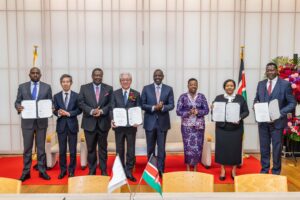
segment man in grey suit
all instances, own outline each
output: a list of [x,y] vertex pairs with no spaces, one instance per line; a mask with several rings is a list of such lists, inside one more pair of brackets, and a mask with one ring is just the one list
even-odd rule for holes
[[99,68],[95,68],[92,73],[93,82],[81,86],[79,96],[79,106],[83,112],[82,122],[81,126],[84,130],[87,145],[88,153],[88,157],[89,175],[96,175],[97,160],[96,151],[97,143],[98,145],[98,152],[100,163],[100,169],[102,175],[107,175],[107,140],[108,132],[111,126],[110,112],[111,106],[111,96],[113,91],[112,87],[106,84],[102,83],[103,75],[103,71]]
[[291,83],[278,77],[278,71],[276,63],[268,63],[266,66],[266,70],[265,75],[268,78],[258,83],[256,95],[253,103],[258,103],[269,102],[276,99],[278,100],[279,107],[280,113],[280,118],[270,122],[264,122],[258,123],[261,157],[261,167],[262,165],[261,173],[269,173],[270,165],[270,145],[272,142],[273,163],[272,174],[280,174],[281,170],[281,158],[282,140],[283,130],[287,123],[287,114],[293,112],[296,105],[296,101],[292,93]]
[[[48,118],[39,118],[37,119],[21,119],[21,125],[23,137],[24,150],[23,155],[23,171],[20,179],[22,182],[30,178],[30,171],[32,160],[32,152],[34,137],[34,132],[36,136],[37,153],[39,176],[46,180],[50,180],[50,176],[46,172],[46,164],[45,145],[46,133],[48,125]],[[52,99],[52,91],[50,85],[40,81],[41,75],[40,69],[36,67],[30,69],[29,78],[30,76],[31,81],[20,84],[18,90],[17,98],[15,102],[15,107],[19,114],[23,111],[24,107],[20,105],[23,100],[33,100]]]

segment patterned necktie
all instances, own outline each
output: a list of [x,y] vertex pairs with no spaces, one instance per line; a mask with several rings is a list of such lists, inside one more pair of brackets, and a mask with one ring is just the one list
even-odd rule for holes
[[68,102],[69,104],[68,99],[69,101],[68,97],[68,93],[65,93],[65,98],[64,102],[65,104],[65,108],[69,107],[68,106]]
[[36,100],[37,96],[37,82],[34,82],[34,86],[32,92],[32,100]]
[[126,106],[128,98],[127,95],[127,91],[125,91],[123,97],[124,103]]
[[272,81],[270,79],[268,89],[268,95],[270,95],[272,91]]
[[96,98],[97,104],[99,102],[99,98],[100,92],[99,86],[96,86]]
[[160,100],[160,87],[158,86],[156,86],[156,94],[157,104]]

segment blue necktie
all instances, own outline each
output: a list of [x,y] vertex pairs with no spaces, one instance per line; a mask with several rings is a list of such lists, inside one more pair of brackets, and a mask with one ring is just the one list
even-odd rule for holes
[[37,82],[34,82],[34,86],[32,92],[32,100],[36,100],[37,96]]
[[127,95],[127,91],[125,91],[124,94],[123,99],[124,97],[123,101],[124,99],[124,103],[126,106],[128,98]]

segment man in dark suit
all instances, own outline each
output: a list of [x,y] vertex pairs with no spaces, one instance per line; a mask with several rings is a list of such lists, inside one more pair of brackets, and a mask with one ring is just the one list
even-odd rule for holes
[[163,71],[159,69],[154,71],[153,77],[154,83],[144,86],[141,96],[142,104],[142,109],[145,111],[144,116],[144,128],[146,132],[147,148],[148,160],[152,154],[155,154],[155,146],[157,143],[158,151],[158,169],[161,175],[164,171],[164,163],[166,154],[165,149],[166,138],[168,129],[170,129],[170,120],[169,111],[174,110],[174,98],[173,91],[172,87],[162,83],[164,76]]
[[81,112],[78,106],[78,93],[71,91],[72,80],[72,76],[67,74],[63,74],[60,79],[60,82],[63,90],[58,93],[54,95],[54,109],[55,107],[54,113],[57,117],[56,131],[58,136],[59,150],[59,155],[60,173],[58,179],[64,178],[67,172],[67,160],[66,156],[67,148],[67,139],[68,143],[70,155],[70,161],[68,169],[69,174],[68,175],[69,177],[73,177],[75,172],[76,164],[77,143],[78,123],[77,114],[78,116]]
[[[113,119],[112,122],[112,126],[115,132],[116,152],[119,155],[124,168],[128,179],[136,183],[136,178],[132,174],[132,170],[135,164],[135,146],[137,127],[139,125],[130,126],[128,123],[126,127],[119,127],[115,126]],[[113,110],[115,108],[124,108],[127,110],[133,107],[141,107],[140,99],[140,95],[137,91],[130,88],[132,81],[132,77],[130,73],[121,73],[120,76],[120,80],[121,88],[113,92],[111,105]],[[127,144],[126,163],[124,158],[125,156],[125,139]]]
[[282,140],[283,130],[287,123],[287,114],[293,111],[296,105],[296,101],[293,95],[290,83],[278,77],[278,71],[276,63],[268,63],[266,66],[266,70],[265,75],[268,78],[258,83],[256,95],[253,103],[269,102],[277,98],[279,104],[280,114],[280,118],[276,120],[269,123],[265,122],[261,123],[258,123],[260,144],[261,158],[261,164],[262,166],[261,173],[269,173],[270,165],[270,144],[272,143],[273,158],[273,163],[272,174],[280,174],[281,170],[281,160]]
[[96,151],[97,143],[98,145],[98,153],[99,157],[101,174],[103,175],[107,175],[107,140],[108,132],[111,126],[110,112],[111,108],[111,96],[113,91],[112,87],[106,84],[102,83],[103,75],[103,71],[99,68],[95,68],[92,73],[93,82],[85,85],[81,85],[79,96],[79,106],[83,112],[82,124],[81,126],[84,130],[88,151],[88,157],[89,175],[95,175],[96,173],[97,160]]
[[[39,118],[37,119],[21,119],[21,125],[23,137],[24,152],[23,153],[23,171],[20,179],[22,182],[30,178],[30,170],[32,162],[32,152],[34,137],[34,132],[35,134],[36,143],[37,149],[37,155],[39,175],[42,178],[46,180],[50,180],[50,176],[46,172],[46,162],[45,145],[46,133],[48,125],[48,118]],[[40,68],[34,67],[30,69],[29,78],[30,76],[31,81],[20,84],[18,90],[17,97],[15,103],[15,107],[19,114],[23,111],[24,107],[20,105],[23,100],[37,100],[48,99],[52,100],[52,91],[50,85],[40,81],[41,75]]]

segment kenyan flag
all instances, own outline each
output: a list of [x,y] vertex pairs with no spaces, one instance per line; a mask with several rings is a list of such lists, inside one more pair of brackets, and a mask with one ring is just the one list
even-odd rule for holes
[[244,58],[243,49],[242,47],[241,57],[240,68],[239,72],[238,87],[237,93],[243,96],[245,100],[246,102],[247,100],[246,83],[245,75],[244,64],[243,56]]
[[162,195],[161,185],[160,180],[159,173],[157,167],[157,159],[155,156],[151,156],[151,157],[146,166],[142,175],[142,177],[148,185],[154,189],[155,190]]

